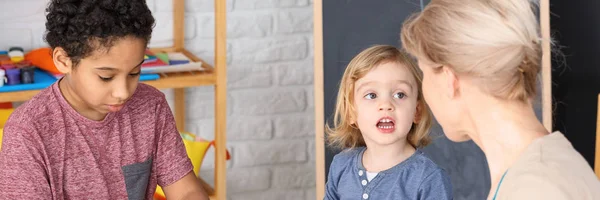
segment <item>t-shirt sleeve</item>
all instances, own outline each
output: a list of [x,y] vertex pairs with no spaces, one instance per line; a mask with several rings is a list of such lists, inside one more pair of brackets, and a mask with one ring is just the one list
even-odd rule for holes
[[0,199],[51,199],[52,195],[46,170],[43,151],[43,144],[38,134],[24,127],[17,126],[11,120],[4,126],[2,147],[0,151]]
[[187,155],[182,139],[176,127],[176,124],[170,108],[165,98],[161,96],[161,100],[157,108],[157,121],[158,145],[156,155],[157,184],[163,187],[174,183],[182,178],[194,169],[189,158]]
[[440,169],[436,169],[436,170],[427,176],[421,184],[419,188],[419,195],[418,200],[448,200],[453,199],[452,189],[450,180],[444,170]]

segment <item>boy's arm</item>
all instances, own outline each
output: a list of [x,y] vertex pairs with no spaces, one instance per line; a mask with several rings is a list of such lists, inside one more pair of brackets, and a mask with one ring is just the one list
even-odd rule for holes
[[204,199],[208,200],[208,196],[202,187],[199,181],[195,176],[193,172],[193,167],[187,154],[180,134],[176,127],[174,118],[166,100],[162,96],[162,101],[158,107],[157,114],[157,122],[158,144],[156,156],[157,183],[162,186],[167,199],[172,199],[176,200],[183,199]]
[[420,185],[418,199],[421,200],[453,200],[452,188],[450,180],[446,173],[441,169],[437,169],[432,173],[428,175]]
[[14,126],[9,120],[4,129],[2,147],[0,151],[0,199],[52,199],[52,194],[49,183],[49,179],[46,172],[42,151],[43,145],[40,138],[23,127]]
[[208,196],[203,189],[197,177],[191,171],[181,179],[170,185],[163,188],[167,199],[184,200],[184,199],[205,200],[209,200]]

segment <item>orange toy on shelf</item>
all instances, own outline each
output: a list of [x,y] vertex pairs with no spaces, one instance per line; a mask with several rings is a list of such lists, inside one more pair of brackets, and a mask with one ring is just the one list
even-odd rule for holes
[[52,53],[50,48],[46,47],[44,48],[39,48],[31,51],[26,54],[25,55],[25,60],[30,61],[33,65],[37,67],[53,74],[60,74],[60,73],[54,64],[52,58]]

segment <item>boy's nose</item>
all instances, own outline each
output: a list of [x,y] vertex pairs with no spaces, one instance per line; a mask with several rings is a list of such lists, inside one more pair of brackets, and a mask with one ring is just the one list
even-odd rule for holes
[[119,99],[119,101],[123,101],[127,99],[129,97],[129,93],[127,85],[126,84],[121,86],[116,87],[113,91],[113,97]]

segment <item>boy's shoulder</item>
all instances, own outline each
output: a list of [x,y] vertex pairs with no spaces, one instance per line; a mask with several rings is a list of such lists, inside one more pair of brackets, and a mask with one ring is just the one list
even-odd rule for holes
[[34,95],[31,99],[25,102],[16,108],[10,116],[8,120],[7,124],[12,122],[23,125],[31,124],[35,121],[51,117],[53,112],[61,108],[51,86],[45,89],[41,90],[38,94]]
[[165,100],[165,94],[159,90],[152,86],[143,83],[139,83],[133,96],[131,100],[144,101],[142,102],[151,101],[149,102],[161,101]]

